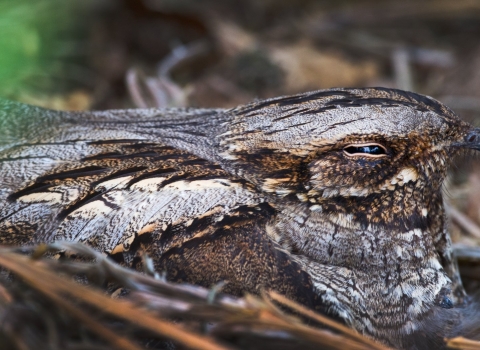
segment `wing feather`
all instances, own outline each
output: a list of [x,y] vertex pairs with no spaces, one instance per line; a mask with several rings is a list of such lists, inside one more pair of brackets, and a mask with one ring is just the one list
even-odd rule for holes
[[[166,228],[183,227],[197,218],[211,214],[213,219],[225,215],[239,206],[254,206],[264,201],[263,197],[245,181],[228,173],[215,164],[186,151],[177,149],[160,142],[147,142],[138,138],[107,139],[91,141],[79,140],[66,140],[65,133],[61,133],[62,137],[57,144],[53,138],[45,142],[24,144],[2,152],[9,157],[28,157],[7,168],[7,162],[0,161],[0,176],[14,179],[5,189],[4,199],[0,208],[0,230],[15,230],[29,226],[30,242],[62,240],[82,241],[108,253],[117,253],[129,249],[135,238],[146,232],[160,237]],[[40,154],[50,160],[44,167],[28,167],[38,161],[34,154]],[[19,180],[18,173],[12,174],[7,171],[19,168],[20,162],[24,165],[24,176]],[[4,244],[19,243],[17,236],[2,237]],[[76,138],[80,135],[75,132],[71,134]],[[26,244],[24,235],[21,242]],[[180,228],[178,238],[182,235]]]

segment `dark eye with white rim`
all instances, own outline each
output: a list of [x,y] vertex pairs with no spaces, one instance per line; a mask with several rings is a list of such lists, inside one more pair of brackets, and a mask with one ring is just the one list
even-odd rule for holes
[[379,144],[373,143],[367,144],[352,144],[347,146],[343,149],[345,153],[350,156],[355,156],[376,157],[381,157],[387,155],[387,151],[385,147]]

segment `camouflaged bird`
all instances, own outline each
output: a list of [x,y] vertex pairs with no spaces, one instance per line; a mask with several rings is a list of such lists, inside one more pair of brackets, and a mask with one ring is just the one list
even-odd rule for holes
[[464,291],[452,255],[450,237],[447,231],[441,187],[452,157],[464,148],[480,149],[480,131],[460,119],[449,109],[432,98],[404,91],[380,88],[333,89],[259,101],[232,109],[160,109],[73,113],[52,111],[5,101],[0,103],[0,238],[4,245],[61,240],[85,242],[127,264],[136,265],[136,251],[144,250],[153,257],[157,271],[166,271],[169,279],[208,286],[226,279],[225,292],[240,295],[246,292],[259,293],[262,288],[276,290],[302,303],[342,321],[361,332],[395,347],[426,348],[443,345],[443,337],[453,336],[465,329],[471,304]]

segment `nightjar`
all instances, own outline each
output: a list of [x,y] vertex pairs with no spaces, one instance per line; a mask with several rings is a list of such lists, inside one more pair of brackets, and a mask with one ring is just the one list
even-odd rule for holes
[[480,130],[459,119],[450,109],[434,99],[414,93],[384,88],[361,89],[332,89],[259,101],[232,109],[160,109],[93,112],[60,112],[4,101],[0,102],[0,243],[13,245],[64,240],[84,242],[130,266],[138,264],[137,251],[146,251],[154,260],[156,270],[166,271],[168,279],[209,286],[224,280],[228,281],[224,291],[231,294],[258,293],[263,289],[273,289],[389,345],[404,348],[443,347],[443,338],[467,332],[472,319],[469,311],[473,304],[465,294],[452,253],[442,197],[442,184],[453,156],[463,149],[480,149]]

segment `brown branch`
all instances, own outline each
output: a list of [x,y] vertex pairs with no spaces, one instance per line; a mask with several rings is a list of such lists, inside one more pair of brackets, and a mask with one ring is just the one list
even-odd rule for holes
[[[163,337],[174,340],[179,343],[194,349],[215,350],[226,350],[227,348],[216,343],[213,339],[195,334],[165,321],[160,320],[146,311],[140,309],[131,303],[126,301],[111,299],[103,294],[56,275],[52,272],[43,270],[38,264],[26,257],[3,251],[0,255],[0,265],[1,265],[21,277],[34,288],[51,298],[52,293],[56,295],[60,292],[68,294],[105,312],[130,322],[141,328],[147,329]],[[56,289],[56,293],[51,291]]]
[[467,339],[463,337],[454,337],[456,338],[446,339],[447,345],[449,348],[467,350],[479,350],[480,348],[480,342],[478,341]]
[[371,349],[388,350],[389,348],[370,339],[363,336],[351,329],[343,325],[313,311],[271,290],[268,294],[270,298],[284,305],[301,314],[327,326],[344,334],[362,343],[368,344]]
[[476,238],[480,238],[480,227],[472,220],[467,216],[452,206],[447,206],[447,212],[450,216],[453,222],[454,222],[469,234]]

